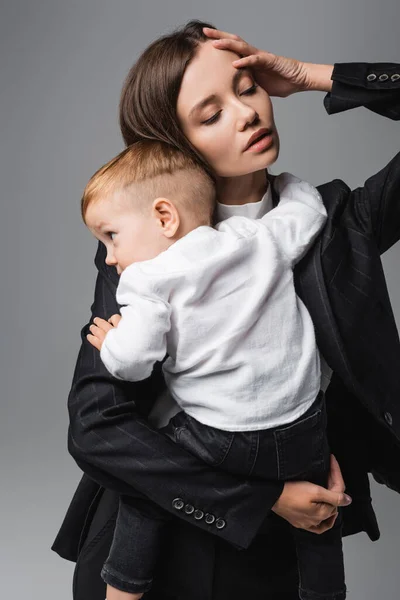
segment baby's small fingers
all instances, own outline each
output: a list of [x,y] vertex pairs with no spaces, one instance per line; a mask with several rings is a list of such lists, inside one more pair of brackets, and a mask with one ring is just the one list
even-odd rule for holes
[[99,350],[101,349],[101,345],[100,341],[96,336],[89,334],[87,334],[86,338],[95,348]]
[[108,328],[106,332],[103,328],[97,326],[97,325],[92,324],[89,328],[92,335],[96,337],[100,342],[103,342],[105,338],[106,334],[108,330],[112,329],[112,325],[108,324]]
[[207,37],[217,39],[223,38],[227,38],[240,41],[242,38],[235,34],[233,34],[216,29],[205,27],[204,26],[203,31],[204,33]]
[[117,314],[113,314],[108,320],[109,324],[110,322],[112,326],[116,327],[121,319],[121,315]]
[[112,327],[112,325],[107,321],[101,318],[97,317],[93,319],[93,323],[100,329],[105,332],[109,331]]
[[92,336],[98,337],[102,334],[102,330],[96,325],[95,324],[91,324],[89,327],[90,333],[91,331]]

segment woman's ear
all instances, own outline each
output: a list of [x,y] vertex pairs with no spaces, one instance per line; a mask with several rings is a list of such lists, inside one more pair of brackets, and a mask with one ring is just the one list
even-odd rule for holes
[[152,211],[152,217],[156,219],[157,223],[161,230],[161,231],[166,237],[171,238],[175,236],[180,226],[180,218],[176,207],[168,198],[158,198],[153,202]]

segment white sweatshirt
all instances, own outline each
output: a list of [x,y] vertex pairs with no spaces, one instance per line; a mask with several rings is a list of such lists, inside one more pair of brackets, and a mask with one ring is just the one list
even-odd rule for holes
[[168,354],[163,369],[169,390],[180,407],[202,423],[228,431],[241,431],[265,429],[290,422],[305,412],[314,400],[320,388],[320,363],[312,321],[305,306],[295,293],[292,267],[306,252],[324,225],[327,216],[320,195],[313,186],[287,173],[283,173],[274,180],[280,199],[279,205],[257,220],[236,216],[221,222],[214,228],[205,226],[196,228],[152,260],[131,264],[122,273],[117,291],[117,300],[120,305],[122,318],[117,327],[108,332],[101,350],[101,357],[106,367],[115,377],[134,381],[147,378],[151,374],[155,361],[161,361]]

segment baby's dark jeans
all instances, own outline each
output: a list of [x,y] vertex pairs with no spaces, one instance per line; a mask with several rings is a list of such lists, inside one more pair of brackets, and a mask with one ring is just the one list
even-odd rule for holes
[[[310,481],[326,488],[330,465],[330,452],[326,434],[326,412],[324,394],[320,392],[311,407],[296,420],[288,424],[264,430],[241,432],[228,432],[205,425],[183,412],[178,413],[162,431],[173,440],[209,464],[245,478],[277,479],[283,481],[297,480]],[[151,585],[151,570],[156,560],[161,528],[147,516],[141,517],[141,512],[120,515],[121,523],[117,521],[113,544],[102,572],[103,579],[112,585],[131,592],[147,591]],[[299,576],[299,595],[302,600],[345,600],[346,594],[342,545],[342,513],[339,507],[339,514],[333,527],[322,534],[315,534],[302,529],[292,528],[297,553]],[[121,559],[123,549],[124,555],[123,565]]]

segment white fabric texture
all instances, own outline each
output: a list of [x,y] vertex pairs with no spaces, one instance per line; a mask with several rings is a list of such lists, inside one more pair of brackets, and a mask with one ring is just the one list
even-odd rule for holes
[[288,173],[283,173],[274,180],[280,199],[279,205],[257,220],[236,216],[222,221],[214,228],[202,226],[193,230],[155,258],[128,266],[121,275],[117,292],[122,318],[117,327],[108,332],[101,350],[101,357],[107,369],[118,379],[141,380],[150,376],[155,361],[161,360],[168,354],[162,368],[171,394],[181,408],[202,423],[228,431],[243,431],[265,429],[290,422],[305,412],[313,402],[320,388],[320,363],[312,321],[302,301],[296,296],[293,281],[293,267],[309,248],[325,223],[326,212],[318,191],[311,185]]
[[[217,202],[217,216],[219,221],[235,216],[244,216],[253,219],[258,219],[264,216],[267,212],[273,208],[273,201],[272,197],[271,186],[269,185],[266,192],[260,201],[237,205],[228,205]],[[330,382],[333,371],[329,366],[320,351],[321,375],[320,389],[325,392]],[[170,418],[179,411],[179,407],[175,406],[173,412],[170,407],[174,401],[170,399],[165,420],[161,416],[162,411],[160,407],[154,407],[154,412],[155,416],[154,423],[161,427],[167,424]],[[161,403],[165,406],[167,402],[165,400]]]

